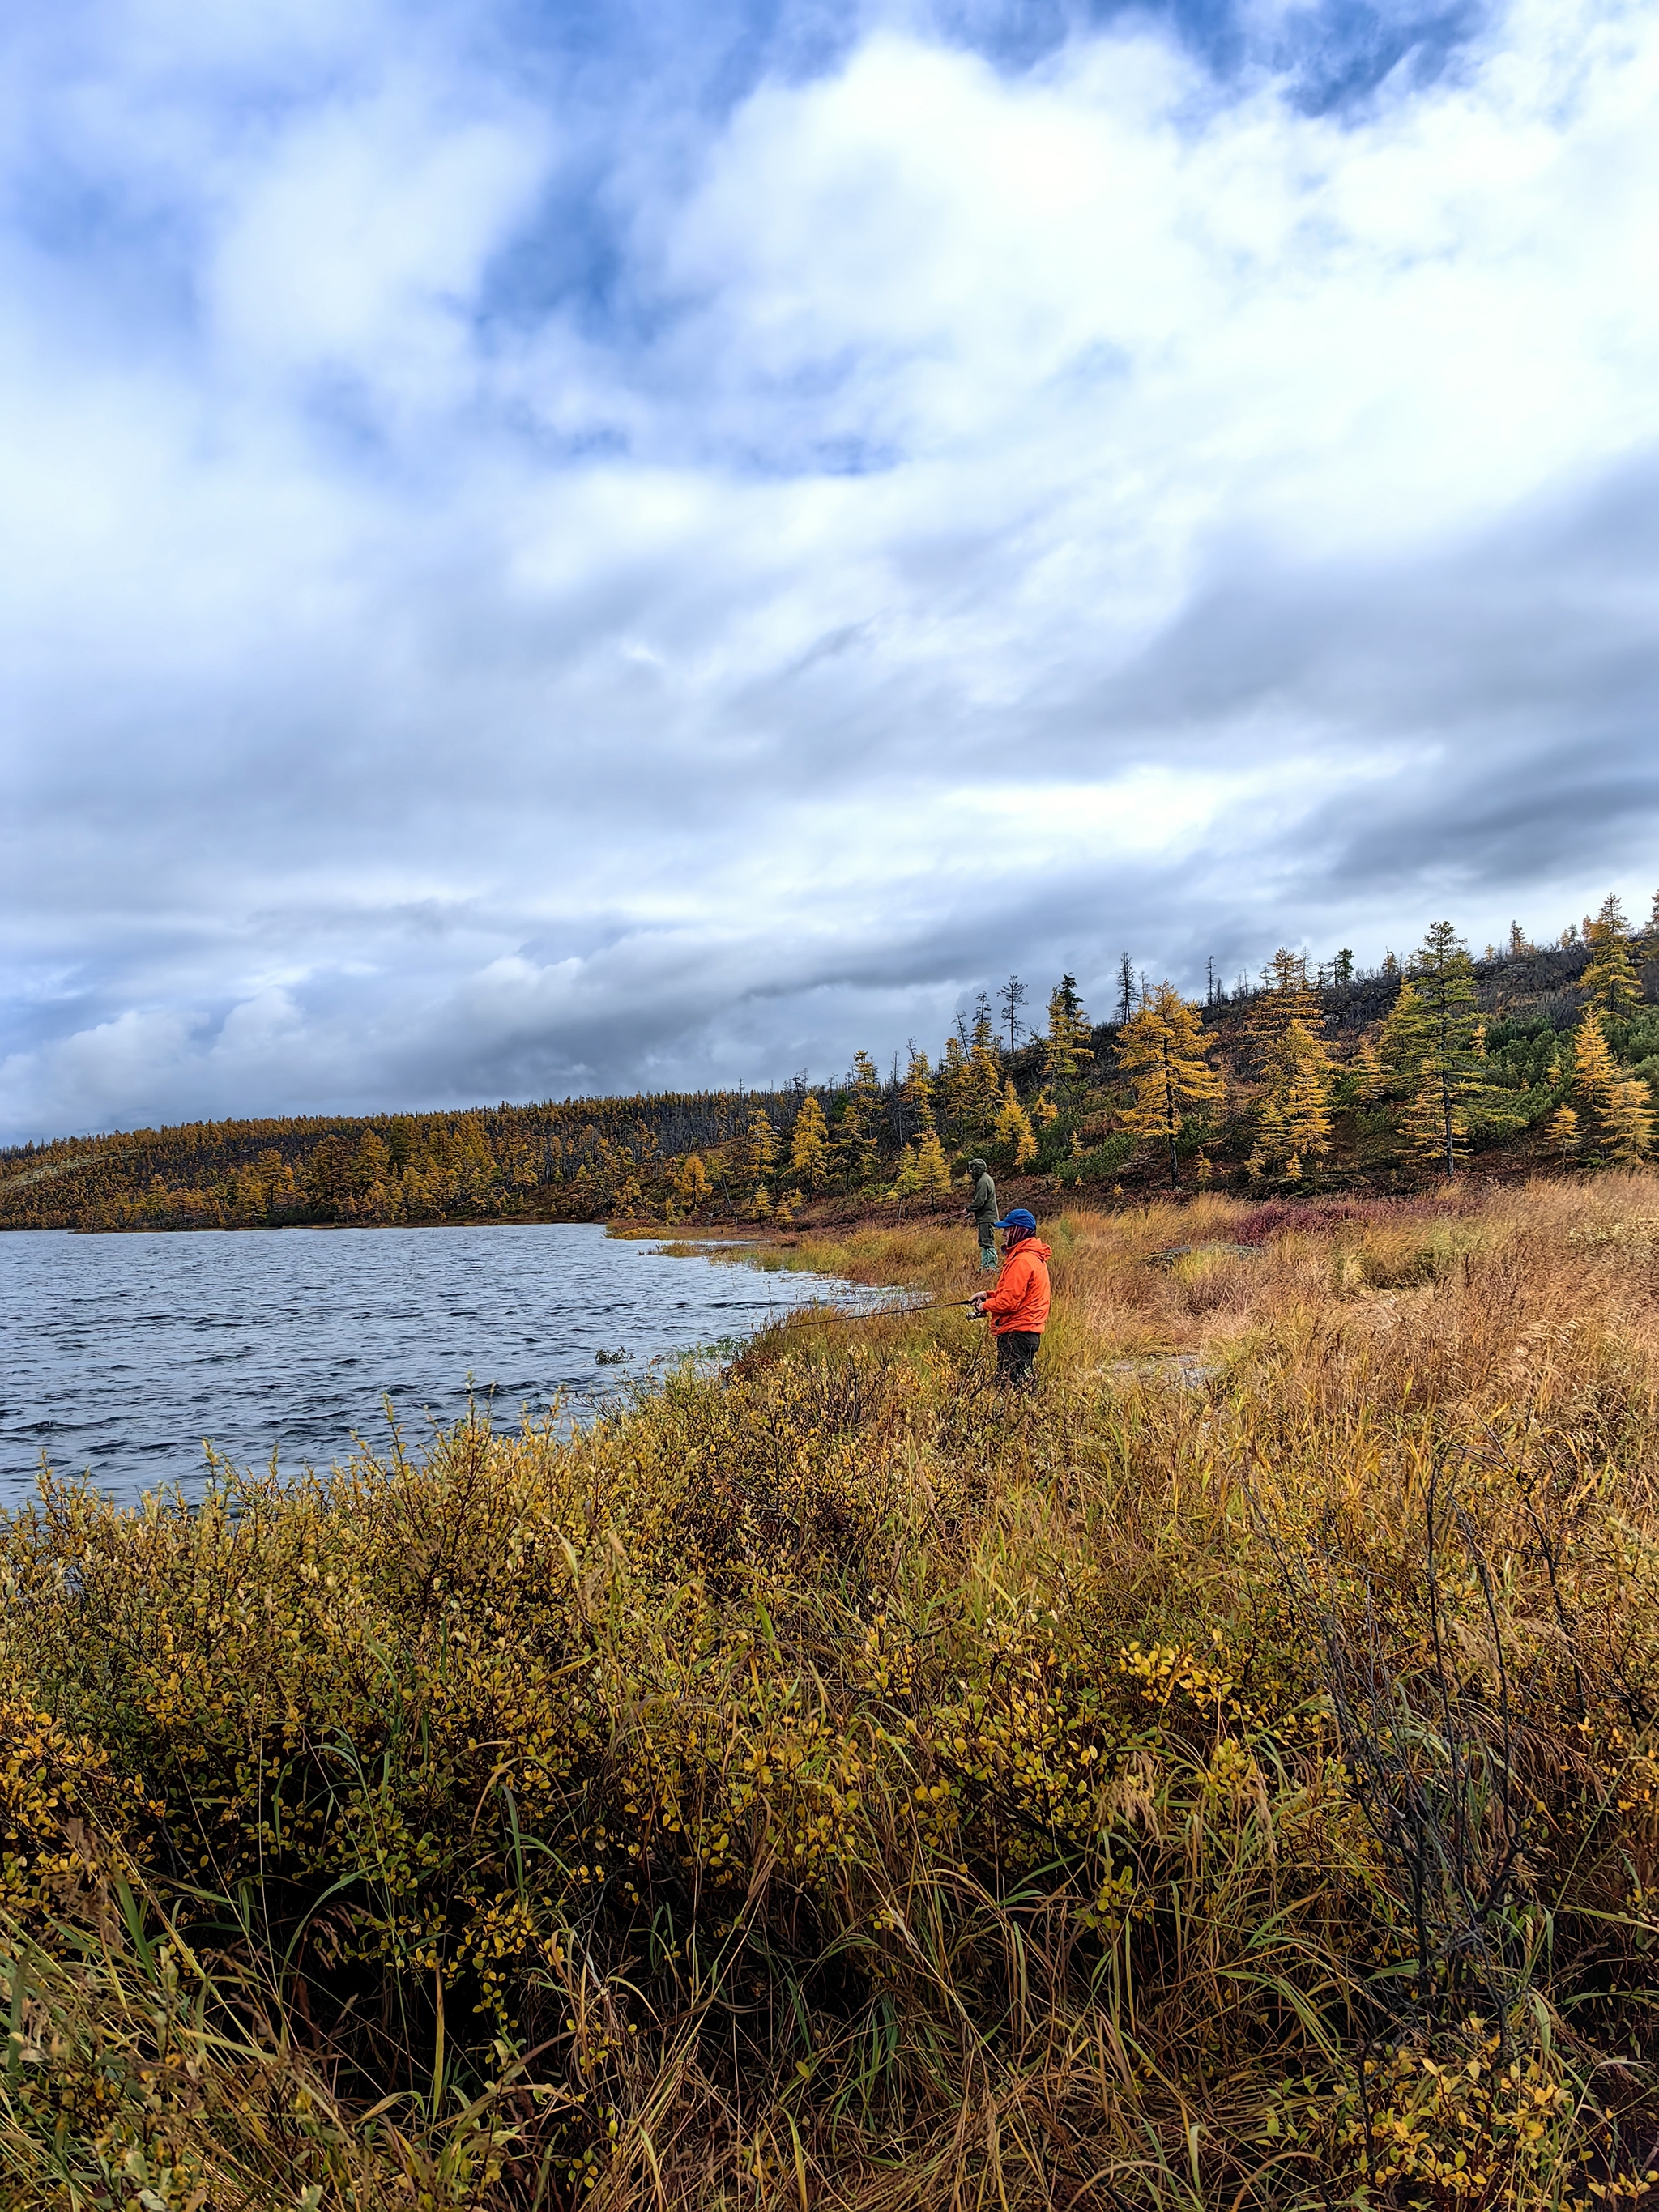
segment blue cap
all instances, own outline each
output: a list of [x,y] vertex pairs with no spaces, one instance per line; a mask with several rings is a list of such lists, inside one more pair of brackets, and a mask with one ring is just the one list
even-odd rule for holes
[[1006,1218],[994,1223],[993,1227],[1001,1230],[1017,1229],[1034,1234],[1038,1225],[1035,1216],[1028,1210],[1022,1208],[1013,1208]]

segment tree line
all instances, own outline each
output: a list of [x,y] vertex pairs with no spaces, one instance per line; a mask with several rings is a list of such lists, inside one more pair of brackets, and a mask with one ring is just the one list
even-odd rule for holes
[[1659,905],[1639,930],[1614,898],[1540,946],[1519,929],[1476,958],[1449,921],[1432,923],[1415,951],[1361,970],[1346,948],[1323,962],[1282,947],[1251,977],[1223,987],[1212,963],[1201,997],[1119,958],[1110,1019],[1094,1023],[1069,972],[1051,989],[1039,1019],[1017,974],[963,1009],[935,1058],[912,1039],[884,1071],[865,1049],[840,1079],[748,1090],[582,1099],[453,1112],[227,1121],[13,1148],[0,1155],[0,1226],[116,1229],[535,1218],[744,1219],[785,1225],[825,1198],[913,1211],[953,1202],[957,1182],[976,1153],[1006,1176],[1043,1177],[1053,1189],[1212,1183],[1280,1189],[1456,1175],[1479,1153],[1514,1164],[1582,1170],[1644,1161],[1652,1151],[1659,1079],[1659,1009],[1648,1007],[1644,971],[1659,963]]

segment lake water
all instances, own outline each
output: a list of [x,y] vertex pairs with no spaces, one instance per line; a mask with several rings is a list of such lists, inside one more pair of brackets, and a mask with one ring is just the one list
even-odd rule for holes
[[[349,1451],[354,1436],[386,1437],[382,1399],[388,1395],[411,1443],[424,1432],[424,1414],[448,1423],[465,1413],[470,1386],[505,1428],[564,1393],[577,1419],[614,1401],[620,1383],[701,1346],[744,1337],[799,1304],[827,1298],[870,1304],[871,1291],[830,1279],[666,1255],[650,1243],[608,1240],[600,1224],[515,1224],[438,1228],[99,1235],[46,1231],[0,1235],[0,1510],[29,1497],[43,1452],[58,1474],[89,1473],[101,1488],[129,1500],[166,1481],[200,1488],[204,1437],[238,1465],[322,1466]],[[595,1355],[621,1349],[628,1360],[600,1366]]]

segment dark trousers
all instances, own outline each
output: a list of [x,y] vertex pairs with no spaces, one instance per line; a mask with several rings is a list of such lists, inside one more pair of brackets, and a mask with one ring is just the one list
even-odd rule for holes
[[1007,1332],[997,1337],[997,1362],[996,1378],[999,1387],[1030,1391],[1037,1388],[1034,1361],[1042,1340],[1041,1332]]

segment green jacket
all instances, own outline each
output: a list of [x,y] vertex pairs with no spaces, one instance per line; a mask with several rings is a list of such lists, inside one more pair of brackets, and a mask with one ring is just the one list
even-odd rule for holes
[[975,1176],[969,1204],[981,1243],[993,1242],[993,1227],[998,1218],[998,1208],[994,1184],[987,1167],[981,1162],[971,1162],[970,1170]]

